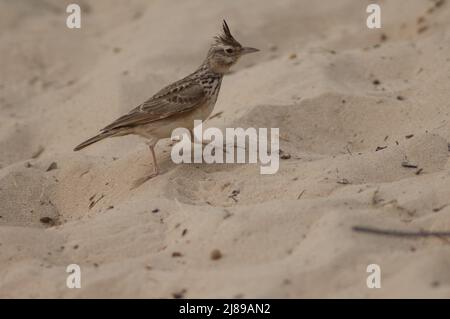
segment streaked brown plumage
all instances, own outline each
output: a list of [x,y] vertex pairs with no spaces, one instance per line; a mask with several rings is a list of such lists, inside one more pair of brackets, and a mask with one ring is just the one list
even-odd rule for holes
[[225,19],[223,25],[223,34],[215,37],[215,41],[210,48],[206,59],[196,71],[184,78],[164,88],[142,104],[132,110],[127,114],[119,118],[101,130],[101,133],[87,140],[73,149],[77,151],[106,138],[134,134],[147,138],[152,157],[154,171],[149,178],[157,175],[159,171],[154,151],[154,147],[159,139],[170,137],[173,130],[180,127],[192,130],[194,126],[194,120],[206,120],[212,112],[217,99],[223,76],[237,61],[241,55],[258,51],[257,49],[244,47],[232,36]]

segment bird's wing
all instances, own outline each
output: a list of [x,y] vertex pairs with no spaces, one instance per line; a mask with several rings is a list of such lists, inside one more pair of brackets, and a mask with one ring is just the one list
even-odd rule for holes
[[146,124],[192,110],[206,102],[206,96],[202,86],[192,79],[183,79],[163,89],[157,93],[151,98],[101,130],[103,132],[115,129],[127,127],[132,127],[138,125]]

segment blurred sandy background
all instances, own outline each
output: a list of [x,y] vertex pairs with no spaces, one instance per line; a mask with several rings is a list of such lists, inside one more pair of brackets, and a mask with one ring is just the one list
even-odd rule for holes
[[[133,0],[75,1],[83,8],[81,30],[67,30],[65,9],[69,1],[1,0],[0,11],[0,297],[129,297],[188,298],[407,297],[450,297],[450,246],[446,237],[399,238],[353,232],[355,225],[401,230],[449,231],[450,221],[450,173],[448,142],[450,138],[450,2],[428,0],[382,1],[382,30],[369,30],[366,26],[366,6],[374,1],[345,0],[309,1],[155,1]],[[176,165],[171,162],[169,142],[161,142],[156,149],[163,174],[130,191],[133,181],[152,172],[147,146],[137,137],[112,138],[75,154],[73,147],[168,84],[192,72],[203,61],[213,36],[219,32],[222,18],[226,18],[234,35],[241,43],[262,49],[256,56],[243,58],[225,79],[214,113],[223,112],[207,124],[222,127],[235,126],[280,127],[282,156],[280,171],[272,176],[259,175],[259,165]],[[376,263],[382,270],[382,289],[368,289],[366,285],[366,265]],[[66,288],[66,266],[73,263],[80,265],[82,289]],[[405,161],[415,167],[402,167]]]

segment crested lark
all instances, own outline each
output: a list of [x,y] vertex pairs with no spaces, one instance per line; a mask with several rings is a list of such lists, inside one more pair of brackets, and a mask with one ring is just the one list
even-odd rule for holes
[[194,72],[186,77],[164,88],[143,103],[101,130],[101,133],[89,139],[74,148],[74,152],[106,138],[133,134],[141,136],[147,139],[151,154],[153,165],[153,173],[147,179],[158,175],[159,171],[154,150],[156,143],[161,139],[170,137],[173,130],[177,128],[187,128],[192,132],[194,125],[194,120],[206,120],[213,110],[220,88],[223,75],[234,65],[241,56],[250,53],[260,50],[243,46],[233,37],[225,20],[223,20],[223,33],[215,38],[215,42],[211,45],[206,58],[199,68]]

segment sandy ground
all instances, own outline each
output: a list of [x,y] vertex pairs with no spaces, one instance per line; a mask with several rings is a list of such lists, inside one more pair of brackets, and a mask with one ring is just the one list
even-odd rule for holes
[[[65,28],[65,1],[0,1],[0,8],[0,297],[162,297],[287,298],[310,297],[450,297],[450,240],[440,236],[403,238],[354,232],[355,225],[407,231],[450,231],[450,172],[448,143],[450,139],[450,2],[429,0],[381,1],[383,29],[370,30],[365,26],[367,1],[354,0],[302,1],[142,1],[77,1],[84,11],[80,31]],[[260,53],[242,59],[225,79],[214,113],[224,112],[210,121],[208,126],[279,127],[284,158],[276,175],[260,176],[258,165],[173,164],[168,140],[160,142],[156,150],[163,174],[131,190],[133,181],[151,172],[150,156],[144,142],[136,136],[110,139],[75,154],[73,147],[171,82],[193,71],[202,61],[213,36],[220,30],[221,19],[225,17],[239,42],[262,49]],[[66,267],[73,262],[81,267],[81,289],[66,288]],[[366,288],[366,266],[373,263],[381,266],[381,289]],[[212,258],[212,251],[219,250],[222,258]],[[406,161],[418,168],[401,166]]]

